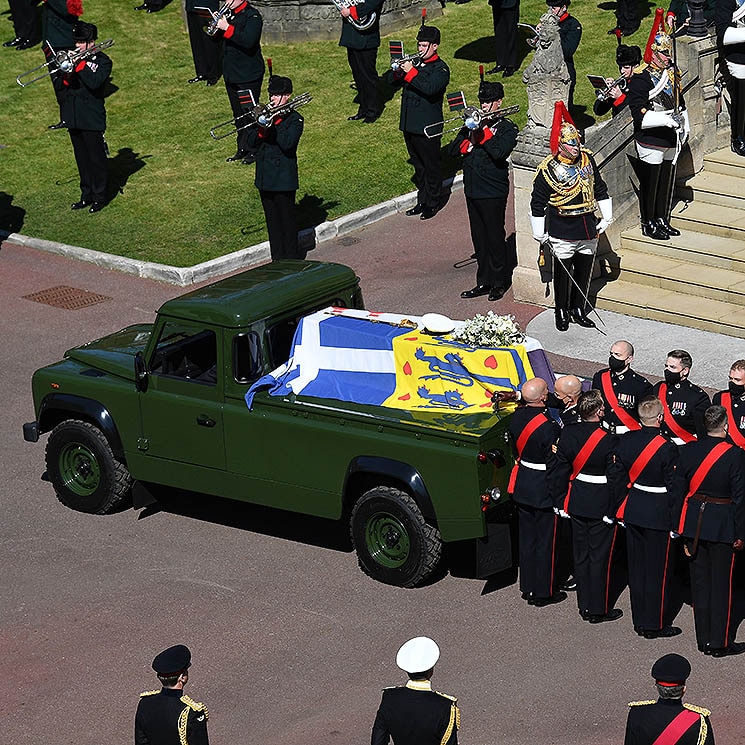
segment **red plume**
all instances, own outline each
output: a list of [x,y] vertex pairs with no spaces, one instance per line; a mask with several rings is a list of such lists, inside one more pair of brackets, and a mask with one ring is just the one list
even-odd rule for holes
[[559,141],[561,127],[564,122],[568,122],[574,126],[574,123],[565,105],[563,100],[557,100],[554,105],[554,110],[550,138],[550,147],[551,151],[554,155],[558,153]]
[[79,17],[84,13],[83,9],[82,0],[67,0],[67,10],[68,14]]
[[266,59],[270,78],[273,74],[273,66],[271,57]]
[[483,65],[479,65],[479,72],[480,80],[483,81],[484,79],[484,67]]
[[665,12],[663,8],[658,7],[655,12],[655,16],[646,47],[643,58],[644,62],[648,64],[651,62],[653,52],[651,48],[655,38],[658,33],[663,22],[663,17]]
[[622,42],[623,33],[621,29],[618,27],[616,27],[613,32],[615,35],[617,39],[617,44],[620,46]]
[[421,18],[421,26],[425,26],[427,11],[426,7],[422,7]]

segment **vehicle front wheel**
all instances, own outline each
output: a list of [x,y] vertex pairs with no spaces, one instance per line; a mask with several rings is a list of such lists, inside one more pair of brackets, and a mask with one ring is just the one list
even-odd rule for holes
[[126,466],[115,458],[104,434],[96,427],[88,422],[77,420],[67,420],[57,425],[50,434],[46,449],[46,461],[48,478],[53,485],[59,501],[72,509],[86,513],[105,514],[112,512],[131,496],[131,478]]
[[350,526],[351,538],[357,554],[360,568],[372,578],[387,584],[410,588],[422,583],[437,569],[442,557],[442,541],[438,528],[427,523],[415,501],[409,494],[392,487],[378,486],[363,494],[353,507]]

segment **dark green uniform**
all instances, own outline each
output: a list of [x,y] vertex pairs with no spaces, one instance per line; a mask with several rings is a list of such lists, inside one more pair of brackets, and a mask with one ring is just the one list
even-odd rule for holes
[[[42,10],[42,38],[44,42],[43,47],[48,62],[51,58],[52,48],[56,52],[63,50],[72,50],[75,45],[72,32],[73,26],[78,21],[78,16],[68,12],[68,0],[45,0]],[[60,110],[60,122],[64,121],[62,110],[64,105],[65,87],[60,75],[52,75],[50,78]],[[54,128],[60,128],[60,124]]]
[[220,0],[186,0],[185,6],[189,36],[196,77],[192,81],[207,80],[213,85],[221,75],[223,49],[221,34],[210,36],[203,31],[211,18],[200,8],[208,8],[214,12],[218,11],[220,4]]
[[564,60],[567,66],[571,81],[568,99],[568,105],[570,109],[573,105],[573,95],[576,83],[576,70],[574,62],[574,55],[580,43],[582,32],[582,28],[581,23],[567,12],[559,18],[559,25],[560,41]]

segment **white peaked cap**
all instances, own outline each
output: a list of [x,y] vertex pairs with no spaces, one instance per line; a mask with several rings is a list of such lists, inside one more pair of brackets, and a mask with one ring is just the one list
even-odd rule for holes
[[413,638],[402,645],[398,651],[396,659],[397,666],[408,673],[418,673],[427,671],[434,667],[440,656],[440,651],[438,646],[432,639],[422,636]]

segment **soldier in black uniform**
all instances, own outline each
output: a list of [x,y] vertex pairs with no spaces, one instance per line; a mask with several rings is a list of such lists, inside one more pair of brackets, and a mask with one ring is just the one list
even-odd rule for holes
[[624,745],[652,745],[656,743],[668,745],[714,745],[714,734],[709,719],[711,712],[707,709],[682,702],[691,668],[689,661],[684,657],[674,653],[665,655],[654,663],[651,671],[659,697],[656,702],[652,700],[631,702],[627,722]]
[[574,55],[580,43],[582,32],[582,27],[580,22],[567,11],[571,0],[545,0],[549,11],[558,17],[560,40],[564,60],[566,64],[571,79],[568,97],[568,106],[570,110],[573,106],[573,96],[576,83],[576,70],[574,62]]
[[145,0],[147,1],[133,8],[137,11],[146,10],[148,14],[160,11],[164,7],[165,1],[163,0]]
[[[378,46],[380,46],[380,17],[384,0],[362,0],[356,4],[340,9],[343,20],[339,45],[347,49],[347,56],[357,92],[358,110],[355,114],[348,117],[349,121],[362,120],[366,123],[373,123],[379,118],[381,111],[378,80],[378,75],[376,67]],[[360,29],[355,26],[361,18],[375,18],[368,28]]]
[[497,117],[505,93],[501,83],[490,83],[482,80],[479,89],[479,97],[483,119],[468,118],[450,147],[451,155],[463,157],[463,179],[471,236],[477,261],[476,286],[461,293],[461,298],[473,298],[487,294],[490,301],[499,300],[507,290],[509,283],[505,237],[505,218],[507,199],[509,192],[509,167],[507,159],[517,143],[518,130],[515,124],[505,117]]
[[520,7],[519,0],[488,0],[492,10],[495,48],[495,65],[487,74],[503,72],[503,78],[513,75],[518,66],[517,50],[518,44],[518,25],[520,14]]
[[690,354],[684,350],[673,350],[668,353],[665,365],[664,382],[657,383],[654,387],[654,393],[662,402],[664,410],[664,418],[661,429],[663,435],[670,438],[676,445],[682,445],[705,434],[703,419],[705,410],[712,404],[709,397],[700,387],[690,382],[689,377],[692,361]]
[[671,626],[667,608],[671,570],[671,532],[676,530],[680,511],[680,503],[675,499],[674,476],[678,460],[678,449],[660,433],[663,411],[661,401],[649,395],[639,402],[638,411],[642,427],[619,438],[616,453],[617,463],[621,466],[628,489],[627,495],[615,517],[625,523],[626,531],[629,585],[633,623],[635,631],[646,638],[670,637],[681,633],[680,628]]
[[450,79],[450,72],[446,63],[439,57],[437,52],[440,41],[440,31],[436,27],[423,25],[417,34],[419,63],[415,65],[410,61],[403,62],[394,74],[393,82],[403,87],[399,128],[403,133],[410,161],[414,167],[414,182],[417,187],[417,204],[405,213],[410,216],[417,215],[423,220],[432,218],[442,206],[442,196],[441,135],[429,139],[424,133],[425,127],[443,121],[443,102],[446,89]]
[[14,47],[18,50],[22,50],[30,48],[38,42],[38,29],[37,0],[9,0],[10,11],[12,16],[15,34],[14,39],[8,41],[3,44],[4,47]]
[[680,152],[690,133],[690,125],[682,93],[679,73],[673,66],[671,37],[659,30],[661,22],[661,10],[659,8],[644,58],[646,68],[634,74],[629,81],[628,102],[634,122],[634,134],[638,158],[634,166],[640,181],[639,197],[642,233],[655,240],[666,240],[673,236],[679,236],[681,232],[671,226],[669,221],[672,204],[676,165]]
[[[578,131],[570,120],[562,101],[557,101],[555,108],[551,137],[552,154],[540,163],[535,174],[531,199],[531,223],[534,239],[543,244],[549,241],[554,259],[553,282],[556,328],[560,331],[568,330],[570,321],[586,328],[594,328],[595,324],[587,315],[587,299],[599,234],[606,229],[612,219],[612,201],[591,152],[582,147]],[[598,222],[595,215],[596,206],[600,211],[603,218]],[[550,219],[546,231],[546,216]]]
[[209,745],[207,729],[208,712],[205,705],[194,701],[182,692],[190,677],[187,669],[191,666],[191,652],[185,645],[175,645],[158,654],[153,661],[152,665],[162,685],[162,690],[147,691],[141,694],[135,718],[135,745]]
[[[263,20],[258,10],[245,0],[226,0],[232,11],[232,17],[223,17],[217,22],[218,27],[223,33],[223,76],[234,119],[240,117],[251,105],[250,94],[258,104],[261,91],[265,68],[260,42],[263,25]],[[245,128],[237,133],[237,152],[226,160],[230,162],[239,161],[249,165],[256,161],[256,151],[248,144],[249,130]]]
[[195,76],[187,81],[191,84],[206,80],[207,87],[215,85],[221,74],[221,67],[223,51],[222,39],[220,33],[212,36],[205,33],[205,29],[211,20],[211,16],[199,8],[207,8],[215,13],[221,5],[220,0],[186,0],[185,7],[190,43],[195,69]]
[[[72,210],[79,210],[89,206],[89,213],[96,213],[105,207],[107,196],[108,174],[107,152],[104,134],[106,127],[105,88],[111,74],[112,63],[107,55],[99,51],[78,63],[73,71],[64,73],[62,81],[65,88],[62,118],[69,132],[79,172],[81,195],[80,200],[72,204]],[[97,27],[89,23],[79,22],[73,29],[76,49],[82,51],[94,46],[97,36]]]
[[727,412],[728,422],[728,441],[745,450],[745,360],[737,360],[732,364],[729,374],[728,390],[718,392],[714,395],[713,404],[723,406]]
[[388,745],[392,737],[394,745],[457,745],[457,731],[460,724],[460,712],[454,697],[432,690],[431,677],[440,653],[437,643],[426,637],[416,637],[406,642],[398,651],[396,660],[397,666],[409,674],[409,680],[405,686],[384,688],[382,699],[372,728],[371,745]]
[[[267,225],[272,259],[305,259],[305,252],[299,248],[295,215],[295,197],[298,185],[297,147],[303,131],[304,123],[303,117],[295,110],[289,109],[278,116],[264,120],[260,117],[258,127],[249,128],[247,146],[257,149],[255,185],[259,191]],[[268,83],[269,105],[274,109],[281,109],[290,98],[293,88],[290,78],[272,75]]]
[[[575,375],[565,375],[556,379],[554,386],[554,394],[562,406],[557,406],[560,410],[559,418],[562,427],[572,424],[580,423],[581,419],[577,410],[578,399],[582,391],[582,383]],[[554,405],[549,402],[549,406]]]
[[548,396],[548,384],[540,378],[534,378],[522,384],[521,391],[523,405],[517,408],[511,419],[509,429],[517,459],[507,488],[518,508],[520,585],[522,597],[531,605],[541,607],[566,600],[566,593],[556,590],[558,577],[555,570],[557,546],[557,516],[547,488],[547,463],[561,429],[545,409]]
[[719,53],[724,59],[729,76],[727,85],[730,96],[731,142],[732,152],[745,157],[745,6],[735,0],[718,0],[716,4],[715,21]]
[[603,91],[598,96],[593,106],[593,111],[596,116],[602,116],[611,111],[613,118],[627,108],[627,92],[628,82],[633,74],[635,68],[641,61],[641,49],[637,46],[629,46],[621,44],[616,48],[616,62],[620,73],[619,78],[623,78],[624,82],[613,86],[617,79],[606,78],[607,92]]
[[637,406],[642,398],[653,394],[653,388],[648,380],[629,368],[633,360],[634,349],[630,342],[620,339],[610,347],[609,368],[597,372],[593,377],[592,388],[602,392],[605,408],[605,413],[602,421],[605,428],[617,434],[623,434],[631,430],[641,429],[638,419]]
[[684,502],[678,530],[685,538],[686,553],[690,558],[693,609],[698,648],[705,654],[720,657],[745,652],[745,643],[734,642],[736,628],[731,619],[733,596],[732,576],[736,553],[742,551],[745,539],[745,452],[726,441],[727,429],[727,413],[722,406],[712,406],[706,410],[704,418],[706,430],[705,436],[682,447],[676,477],[676,498]]
[[578,409],[583,422],[563,428],[549,463],[548,482],[553,503],[560,506],[560,513],[570,515],[572,522],[574,572],[577,588],[578,609],[583,619],[593,624],[616,620],[624,614],[621,609],[609,607],[610,564],[616,539],[617,526],[613,518],[619,506],[620,485],[614,459],[618,438],[599,427],[603,411],[603,399],[597,391],[586,391],[579,396]]

